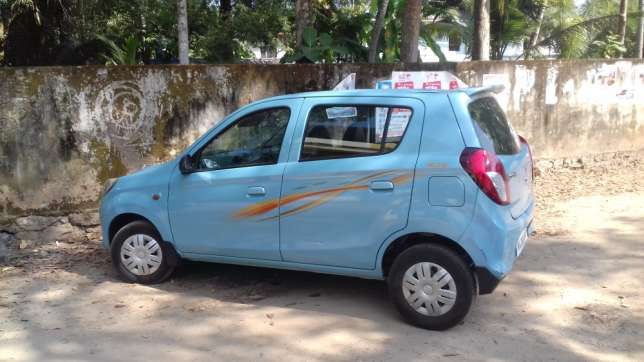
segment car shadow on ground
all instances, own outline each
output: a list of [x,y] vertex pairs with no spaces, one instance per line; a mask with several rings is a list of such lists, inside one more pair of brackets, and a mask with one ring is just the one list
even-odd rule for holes
[[[425,331],[405,324],[389,302],[385,282],[293,271],[207,263],[185,262],[167,282],[145,288],[131,287],[117,278],[106,252],[96,247],[91,260],[60,264],[65,272],[82,276],[88,283],[77,286],[56,301],[58,306],[54,313],[70,316],[64,328],[74,330],[63,339],[78,348],[58,348],[56,338],[31,338],[43,334],[46,319],[38,308],[14,311],[12,317],[27,321],[23,331],[37,357],[62,360],[91,358],[98,361],[114,359],[102,341],[119,346],[125,351],[141,349],[145,343],[153,350],[179,352],[197,359],[209,356],[232,359],[277,358],[287,349],[290,353],[286,360],[386,360],[409,361],[427,357],[448,359],[577,360],[636,358],[644,355],[642,308],[635,305],[641,295],[628,289],[634,284],[641,291],[641,280],[636,279],[644,273],[641,236],[644,231],[644,220],[634,217],[615,218],[630,227],[599,228],[584,236],[538,237],[530,242],[512,272],[492,295],[479,297],[470,314],[462,324],[444,332]],[[166,314],[162,306],[150,312],[155,322],[147,331],[123,322],[124,318],[145,319],[119,295],[105,294],[105,289],[115,289],[142,298],[161,298],[176,308]],[[91,327],[82,318],[99,309],[108,316],[104,328]],[[270,328],[274,318],[277,328],[265,333],[256,325],[244,324],[253,311],[267,322],[261,328]],[[27,299],[37,299],[42,290],[29,283],[15,290]],[[340,348],[331,354],[320,353],[314,346],[324,346],[334,334],[340,334],[328,348]],[[237,320],[223,329],[211,328],[223,319]],[[354,344],[372,347],[351,352]],[[294,344],[291,339],[303,339],[305,344]],[[185,338],[173,336],[177,333],[188,333]],[[278,307],[280,316],[270,317]],[[291,330],[280,329],[279,325],[288,325]],[[120,328],[109,328],[112,322]],[[175,329],[176,333],[163,333]]]

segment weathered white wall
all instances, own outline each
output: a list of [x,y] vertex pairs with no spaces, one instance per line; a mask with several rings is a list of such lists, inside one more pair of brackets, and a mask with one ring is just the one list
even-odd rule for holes
[[101,186],[105,179],[127,173],[148,163],[169,159],[227,114],[240,106],[264,97],[302,91],[330,89],[348,74],[357,73],[358,87],[372,88],[376,80],[388,78],[393,70],[450,70],[471,85],[502,81],[508,89],[499,97],[518,131],[530,141],[537,157],[562,158],[594,153],[644,148],[644,62],[628,61],[609,62],[577,61],[566,62],[530,61],[526,62],[478,62],[401,65],[248,65],[0,68],[0,221],[23,215],[69,214],[79,210],[96,207]]
[[507,90],[498,96],[499,100],[505,107],[516,129],[530,141],[538,158],[570,158],[592,153],[611,152],[644,148],[644,61],[621,60],[612,62],[594,61],[538,61],[516,62],[474,62],[457,64],[456,73],[469,85],[481,85],[488,81],[502,80]]

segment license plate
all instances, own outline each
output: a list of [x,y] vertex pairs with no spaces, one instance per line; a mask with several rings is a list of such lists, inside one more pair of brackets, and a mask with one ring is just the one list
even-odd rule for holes
[[518,242],[517,240],[515,251],[516,251],[516,255],[517,257],[520,255],[524,248],[526,244],[528,237],[528,232],[527,228],[523,230],[523,231],[519,237]]

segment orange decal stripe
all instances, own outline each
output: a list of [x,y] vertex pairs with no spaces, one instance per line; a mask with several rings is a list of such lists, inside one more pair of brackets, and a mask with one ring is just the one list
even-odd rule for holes
[[[286,196],[281,199],[276,199],[260,202],[242,209],[233,215],[236,219],[258,216],[264,214],[277,208],[281,205],[285,205],[307,198],[315,196],[322,196],[320,199],[314,200],[290,210],[283,212],[278,216],[287,216],[316,207],[329,201],[343,193],[350,190],[364,190],[368,189],[368,185],[363,184],[359,186],[357,183],[378,177],[394,173],[393,171],[383,171],[366,176],[355,180],[347,185],[323,190],[303,192]],[[404,174],[395,177],[391,180],[395,184],[402,184],[407,182],[412,178],[412,174]],[[263,219],[261,220],[267,220],[276,218],[276,216]]]
[[279,205],[279,199],[275,199],[273,200],[269,200],[258,203],[247,207],[240,210],[234,214],[234,218],[238,219],[240,218],[244,218],[256,216],[266,213],[278,207]]

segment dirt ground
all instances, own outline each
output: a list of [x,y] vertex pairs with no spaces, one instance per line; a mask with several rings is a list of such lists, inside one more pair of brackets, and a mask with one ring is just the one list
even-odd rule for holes
[[516,360],[644,360],[644,186],[644,165],[632,160],[625,164],[542,172],[538,178],[537,236],[531,239],[513,271],[491,296],[480,296],[464,323],[446,332],[423,331],[403,323],[387,300],[385,284],[380,282],[296,272],[196,263],[185,264],[171,280],[158,286],[141,286],[119,282],[111,268],[107,253],[94,244],[60,244],[26,250],[8,266],[0,267],[0,361],[224,360],[327,361]]

